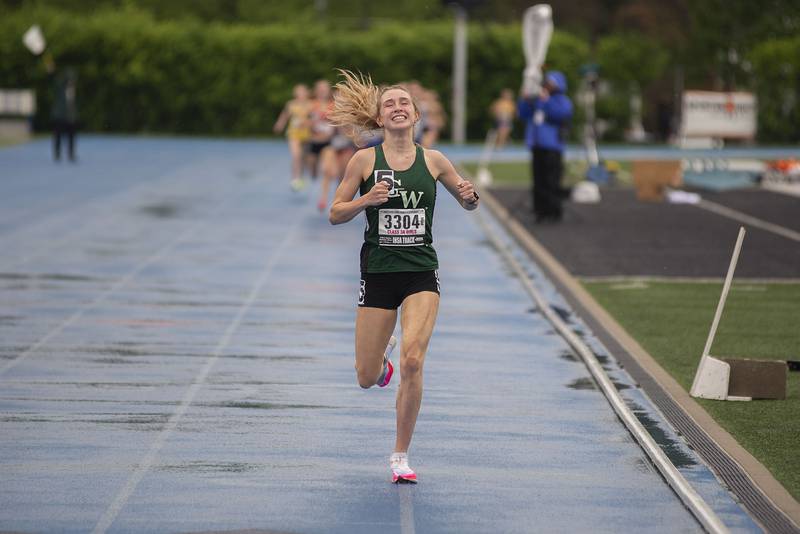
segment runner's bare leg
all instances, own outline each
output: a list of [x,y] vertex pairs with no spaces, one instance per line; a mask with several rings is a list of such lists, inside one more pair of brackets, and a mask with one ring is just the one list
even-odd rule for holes
[[402,337],[400,363],[400,384],[398,390],[396,403],[397,417],[397,432],[395,452],[406,452],[410,444],[421,403],[423,383],[423,367],[425,356],[435,323],[439,305],[439,295],[429,290],[410,295],[403,302],[401,309],[401,317]]

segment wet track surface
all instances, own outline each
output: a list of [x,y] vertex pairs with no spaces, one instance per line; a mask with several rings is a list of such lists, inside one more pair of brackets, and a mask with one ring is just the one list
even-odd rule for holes
[[[268,532],[442,532],[619,531],[693,532],[701,529],[643,455],[567,345],[536,310],[477,225],[441,188],[434,233],[441,264],[442,306],[426,362],[425,396],[410,455],[421,480],[419,486],[391,486],[387,465],[394,439],[394,384],[385,390],[362,391],[355,382],[352,351],[362,219],[334,228],[315,209],[315,190],[291,194],[285,176],[289,166],[282,143],[86,138],[80,144],[80,165],[52,165],[44,141],[0,151],[0,247],[0,531],[47,532],[201,532],[251,529]],[[665,426],[642,393],[574,316],[533,265],[526,264],[553,302],[592,346],[640,419],[653,430],[678,467],[734,531],[758,530],[683,443]]]

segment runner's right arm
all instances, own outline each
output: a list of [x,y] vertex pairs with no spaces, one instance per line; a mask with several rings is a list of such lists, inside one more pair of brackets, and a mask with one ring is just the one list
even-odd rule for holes
[[273,131],[276,133],[281,133],[284,129],[288,120],[288,105],[289,104],[285,105],[280,114],[273,127]]
[[330,211],[329,220],[332,225],[342,224],[349,221],[369,206],[375,206],[388,202],[388,185],[384,182],[379,182],[373,186],[367,194],[358,198],[354,198],[357,191],[368,173],[367,169],[371,169],[374,164],[374,150],[359,150],[350,160],[345,171],[344,177],[336,192]]

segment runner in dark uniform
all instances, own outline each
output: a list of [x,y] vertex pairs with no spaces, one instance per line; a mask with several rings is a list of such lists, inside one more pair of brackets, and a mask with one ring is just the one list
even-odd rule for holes
[[316,180],[320,164],[322,151],[330,145],[336,129],[329,122],[327,117],[333,106],[333,101],[330,83],[326,80],[318,80],[314,86],[314,97],[311,108],[310,138],[308,147],[307,164],[310,171],[312,180]]
[[466,210],[475,210],[480,200],[471,183],[461,178],[452,165],[440,152],[423,148],[413,142],[413,128],[421,116],[409,92],[401,86],[375,87],[369,78],[342,71],[345,80],[337,84],[336,103],[330,117],[333,123],[352,130],[356,137],[362,130],[383,129],[384,140],[382,144],[356,152],[349,163],[330,210],[331,224],[345,223],[364,211],[367,221],[361,253],[361,277],[356,324],[356,366],[358,381],[362,388],[388,385],[393,373],[389,354],[395,343],[393,335],[399,307],[402,333],[400,364],[401,381],[397,393],[397,434],[394,452],[389,459],[393,482],[417,482],[417,476],[408,465],[408,451],[422,398],[422,368],[438,310],[439,298],[438,260],[433,245],[432,227],[436,197],[436,181],[440,182]]
[[340,182],[343,177],[345,169],[350,159],[357,149],[357,145],[346,135],[336,127],[336,132],[331,140],[330,144],[322,150],[320,157],[320,165],[322,176],[320,195],[317,206],[321,213],[326,210],[329,198],[330,188],[331,184],[335,181]]

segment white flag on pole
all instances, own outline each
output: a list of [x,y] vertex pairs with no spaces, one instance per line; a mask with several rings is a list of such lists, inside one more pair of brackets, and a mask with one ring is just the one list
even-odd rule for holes
[[46,47],[46,42],[40,27],[34,24],[27,30],[23,36],[23,42],[28,49],[35,55],[41,55],[44,51]]
[[538,4],[526,9],[523,18],[523,49],[526,60],[526,67],[523,73],[523,82],[522,93],[527,96],[535,96],[539,92],[542,80],[541,68],[545,60],[553,31],[552,10],[548,4]]

